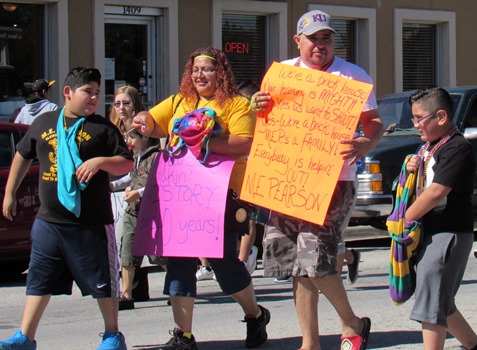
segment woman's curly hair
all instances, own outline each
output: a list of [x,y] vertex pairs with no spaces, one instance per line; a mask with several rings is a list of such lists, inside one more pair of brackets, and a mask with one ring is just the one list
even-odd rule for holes
[[187,61],[179,89],[179,93],[185,98],[185,102],[190,106],[194,106],[199,98],[198,93],[193,83],[192,77],[192,73],[195,57],[203,55],[212,57],[216,60],[212,61],[216,69],[216,90],[214,98],[219,106],[224,106],[227,101],[239,94],[238,93],[234,76],[229,62],[225,54],[219,49],[212,47],[206,47],[195,50],[190,56]]

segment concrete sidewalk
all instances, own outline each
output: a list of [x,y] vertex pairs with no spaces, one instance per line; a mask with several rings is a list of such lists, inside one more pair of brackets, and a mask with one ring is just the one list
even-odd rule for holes
[[[420,325],[408,319],[413,300],[396,307],[388,296],[389,247],[357,246],[361,253],[360,276],[355,285],[349,286],[345,283],[350,301],[357,315],[370,317],[372,321],[368,349],[422,349]],[[38,350],[75,350],[96,349],[101,340],[98,334],[104,330],[96,303],[89,297],[83,298],[76,288],[73,295],[53,297],[42,320],[37,336]],[[219,350],[244,349],[246,327],[241,309],[232,299],[221,292],[216,281],[198,281],[198,294],[194,314],[194,332],[200,350]],[[173,328],[171,307],[167,305],[167,297],[162,294],[165,272],[149,273],[151,301],[136,303],[136,309],[120,311],[120,328],[125,335],[129,349],[153,349],[170,338],[168,331]],[[271,310],[271,321],[268,327],[269,339],[261,348],[273,350],[297,349],[301,346],[300,330],[292,299],[291,284],[276,284],[272,278],[263,278],[263,271],[260,266],[252,275],[258,302]],[[25,293],[24,280],[13,282],[0,282],[0,340],[9,337],[20,325]],[[477,260],[471,254],[462,286],[457,298],[457,305],[473,327],[477,330],[477,304],[474,299],[477,294]],[[319,304],[320,336],[322,349],[327,350],[339,349],[340,341],[340,321],[326,298],[322,297]],[[459,343],[453,338],[446,340],[446,349],[459,349]]]

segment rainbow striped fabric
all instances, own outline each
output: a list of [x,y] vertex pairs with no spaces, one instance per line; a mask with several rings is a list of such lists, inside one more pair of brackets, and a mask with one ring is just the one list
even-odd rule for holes
[[166,150],[171,154],[177,154],[183,146],[186,146],[197,159],[202,163],[206,162],[209,152],[209,144],[210,137],[218,135],[222,130],[222,126],[215,121],[216,114],[215,111],[209,108],[204,107],[190,112],[183,116],[174,120],[173,127],[169,142],[166,147]]
[[388,232],[391,238],[390,261],[390,267],[389,278],[390,284],[389,288],[391,299],[398,305],[403,303],[410,299],[414,292],[415,288],[415,273],[413,255],[422,239],[423,235],[421,223],[417,221],[410,222],[406,222],[404,218],[406,210],[415,200],[419,194],[420,182],[422,178],[422,164],[420,164],[418,172],[408,173],[406,169],[406,165],[412,155],[408,155],[403,163],[397,186],[394,206],[393,211],[387,219],[387,223]]

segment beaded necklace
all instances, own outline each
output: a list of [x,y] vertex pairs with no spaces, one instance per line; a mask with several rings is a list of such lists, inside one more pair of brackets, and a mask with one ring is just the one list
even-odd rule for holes
[[454,125],[439,141],[430,151],[429,150],[425,158],[424,155],[430,147],[431,143],[427,142],[422,146],[418,153],[418,155],[421,159],[424,157],[422,174],[421,178],[419,182],[420,191],[423,191],[427,173],[427,169],[430,161],[434,153],[444,144],[459,132],[458,128]]
[[[78,149],[79,151],[82,141],[82,136],[81,136],[83,133],[84,121],[81,125],[80,129],[77,134],[76,136],[77,146],[78,144]],[[64,114],[63,117],[64,130],[68,130],[69,129],[67,126],[66,121],[66,117]]]

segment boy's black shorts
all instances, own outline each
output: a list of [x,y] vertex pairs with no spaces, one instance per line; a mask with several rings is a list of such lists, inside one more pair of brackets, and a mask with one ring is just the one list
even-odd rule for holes
[[119,265],[113,225],[82,225],[58,224],[36,219],[32,227],[31,235],[32,245],[31,259],[27,277],[27,289],[26,294],[41,296],[45,295],[72,294],[72,284],[74,280],[84,296],[91,295],[95,298],[112,297],[119,297],[120,292],[119,275]]

